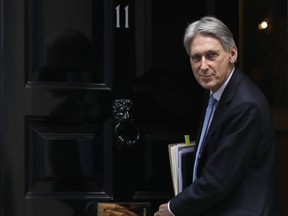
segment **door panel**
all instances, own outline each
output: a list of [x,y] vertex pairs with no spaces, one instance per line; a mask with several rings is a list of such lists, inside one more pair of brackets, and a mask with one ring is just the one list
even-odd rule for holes
[[42,1],[28,0],[27,5],[28,49],[28,68],[27,72],[28,78],[28,82],[57,82],[80,83],[103,83],[104,68],[103,67],[103,50],[105,49],[102,42],[105,31],[103,20],[103,2],[88,0],[84,2],[77,0],[68,1],[66,0],[55,1],[41,0]]
[[113,80],[111,67],[109,64],[111,60],[110,56],[111,48],[106,41],[112,39],[105,37],[112,28],[104,12],[111,2],[97,1],[50,1],[43,0],[39,1],[29,0],[27,6],[27,63],[25,93],[26,104],[25,108],[26,146],[25,207],[26,215],[84,215],[91,201],[113,201],[114,190],[113,185],[113,120],[111,116],[111,110],[113,97]]

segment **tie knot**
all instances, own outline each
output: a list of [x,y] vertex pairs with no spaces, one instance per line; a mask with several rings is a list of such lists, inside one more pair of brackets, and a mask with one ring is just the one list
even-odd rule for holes
[[207,103],[211,106],[214,106],[217,100],[216,100],[212,94],[211,94],[209,98],[209,102]]

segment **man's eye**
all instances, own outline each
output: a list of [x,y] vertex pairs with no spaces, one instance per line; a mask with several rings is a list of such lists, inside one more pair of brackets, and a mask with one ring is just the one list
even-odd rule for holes
[[207,55],[208,60],[209,59],[213,59],[212,60],[218,57],[218,54],[215,52],[209,52]]
[[197,62],[201,60],[201,56],[197,55],[193,55],[192,57],[191,55],[191,58],[193,62]]

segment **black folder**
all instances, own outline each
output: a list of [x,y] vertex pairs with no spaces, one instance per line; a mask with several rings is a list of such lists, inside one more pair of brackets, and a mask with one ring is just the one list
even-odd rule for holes
[[184,189],[189,186],[192,182],[193,170],[195,154],[194,150],[193,152],[183,153],[182,156],[181,161],[182,159],[182,181],[183,189]]

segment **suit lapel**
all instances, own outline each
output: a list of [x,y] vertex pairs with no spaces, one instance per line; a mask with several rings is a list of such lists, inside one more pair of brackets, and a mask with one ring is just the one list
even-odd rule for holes
[[233,74],[223,92],[214,114],[208,133],[206,137],[206,140],[209,140],[209,138],[214,132],[217,128],[219,124],[220,126],[224,118],[222,118],[225,113],[226,113],[230,103],[233,98],[233,96],[241,79],[242,79],[242,72],[239,71],[239,69],[235,68],[235,70]]

